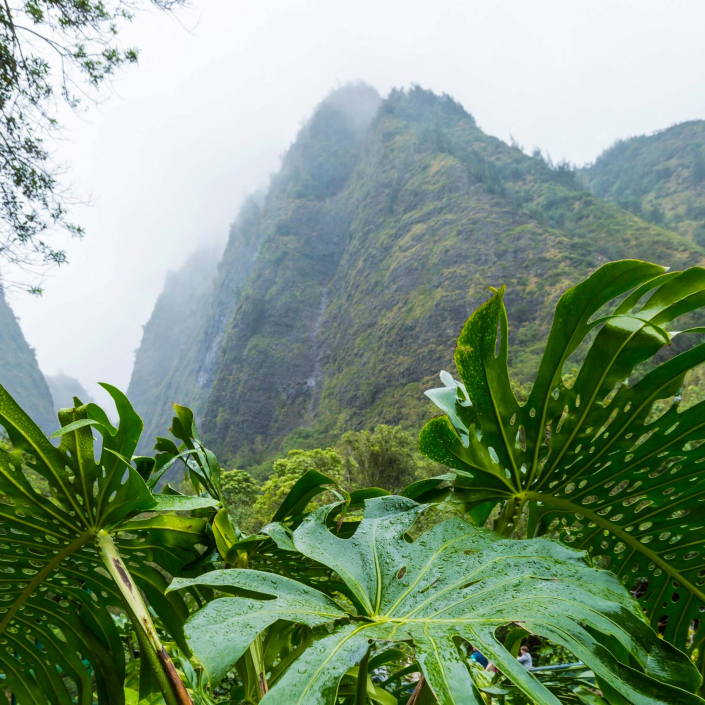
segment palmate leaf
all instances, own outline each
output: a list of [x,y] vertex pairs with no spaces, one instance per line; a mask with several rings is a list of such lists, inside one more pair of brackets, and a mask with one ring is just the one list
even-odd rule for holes
[[[678,335],[665,330],[677,318],[705,305],[705,269],[665,273],[661,267],[639,261],[619,261],[602,266],[589,279],[565,293],[558,303],[547,345],[528,401],[520,406],[511,390],[507,366],[507,319],[500,290],[473,314],[460,335],[455,358],[462,382],[472,405],[449,399],[449,390],[439,393],[446,416],[434,419],[421,431],[420,451],[457,470],[454,487],[481,520],[498,501],[506,501],[499,527],[510,533],[525,503],[529,505],[529,536],[560,530],[562,540],[606,562],[628,588],[635,586],[652,625],[681,650],[699,648],[701,659],[705,653],[703,618],[705,607],[705,476],[701,463],[705,460],[705,405],[701,403],[681,412],[678,399],[660,418],[649,417],[655,403],[679,394],[686,372],[705,361],[705,344],[697,344],[657,365],[651,358]],[[569,387],[562,380],[563,365],[591,331],[596,331],[574,383]],[[651,370],[635,382],[635,366],[649,362]],[[618,305],[610,315],[600,317],[600,309],[611,302]],[[680,333],[680,344],[698,336]]]
[[[408,499],[391,496],[367,501],[364,516],[353,536],[344,540],[330,531],[325,520],[336,504],[317,509],[292,534],[296,549],[337,571],[363,609],[356,615],[347,614],[330,596],[282,576],[249,570],[215,571],[193,579],[176,579],[169,589],[203,585],[231,594],[211,602],[188,620],[185,631],[194,652],[216,684],[263,629],[281,619],[316,626],[328,625],[273,686],[262,700],[263,705],[322,705],[335,702],[341,676],[364,658],[372,642],[412,641],[423,673],[441,704],[484,704],[456,642],[465,639],[483,651],[535,704],[557,705],[557,698],[517,662],[494,635],[498,627],[512,622],[567,648],[634,705],[704,703],[692,693],[701,681],[696,668],[685,656],[650,630],[636,603],[612,574],[589,567],[582,554],[549,539],[511,541],[457,518],[440,523],[412,543],[405,536],[424,507]],[[600,635],[610,635],[603,646]]]
[[[14,452],[0,451],[0,672],[3,687],[15,695],[20,705],[38,704],[67,705],[76,702],[87,705],[93,702],[92,675],[100,703],[123,703],[124,654],[119,634],[109,608],[122,606],[120,593],[93,544],[101,529],[118,532],[115,541],[133,577],[170,633],[186,649],[182,625],[189,612],[180,596],[164,594],[167,585],[164,570],[177,575],[183,566],[198,558],[197,544],[204,539],[205,520],[160,516],[126,521],[140,512],[160,509],[159,498],[152,495],[141,475],[125,460],[133,455],[143,424],[121,392],[106,385],[116,404],[121,421],[115,429],[102,410],[93,404],[60,412],[62,445],[55,447],[0,385],[0,423],[11,440]],[[34,490],[24,472],[27,467],[48,482],[52,496],[48,499]],[[102,449],[99,461],[94,461],[93,427],[102,434]]]
[[340,514],[336,519],[337,530],[344,533],[347,528],[344,518],[349,512],[362,508],[366,499],[389,495],[388,491],[378,488],[365,488],[349,492],[343,489],[335,479],[314,469],[304,473],[295,483],[272,518],[272,522],[262,528],[258,534],[244,536],[232,523],[226,510],[220,510],[211,525],[218,552],[227,565],[241,567],[252,567],[260,570],[277,572],[315,587],[323,585],[336,590],[345,589],[331,574],[331,570],[315,561],[304,558],[297,552],[292,540],[292,532],[310,512],[311,501],[328,490],[341,500]]

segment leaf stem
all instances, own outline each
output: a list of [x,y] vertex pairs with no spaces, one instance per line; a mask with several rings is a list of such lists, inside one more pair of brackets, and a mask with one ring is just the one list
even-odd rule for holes
[[260,701],[268,691],[268,686],[266,676],[266,671],[264,661],[264,651],[262,639],[262,635],[260,633],[255,640],[251,643],[249,648],[256,676]]
[[137,587],[127,569],[110,535],[101,529],[96,536],[96,545],[108,571],[118,587],[125,605],[131,616],[141,649],[145,650],[145,656],[153,670],[167,705],[193,705],[192,701],[175,669],[174,665],[160,641],[156,629]]
[[163,695],[166,705],[178,705],[178,702],[173,693],[160,661],[145,632],[141,627],[139,620],[132,610],[126,606],[126,610],[131,620],[139,647],[140,653],[144,655],[146,660],[155,676]]
[[515,525],[514,518],[517,512],[517,499],[513,497],[506,501],[496,522],[493,530],[503,536],[508,536],[514,531]]
[[421,694],[426,684],[425,678],[422,674],[407,704],[408,705],[417,705],[420,699]]
[[365,705],[367,701],[367,690],[368,670],[368,666],[370,654],[370,649],[368,649],[365,655],[359,664],[357,682],[355,705]]

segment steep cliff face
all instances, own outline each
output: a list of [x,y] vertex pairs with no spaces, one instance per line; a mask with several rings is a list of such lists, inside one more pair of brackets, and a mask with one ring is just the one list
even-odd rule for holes
[[146,424],[139,450],[146,453],[153,446],[155,436],[166,435],[173,413],[171,406],[174,402],[193,405],[199,408],[207,391],[190,369],[195,353],[194,341],[203,328],[204,312],[211,310],[219,251],[213,247],[195,252],[178,272],[170,272],[150,318],[144,329],[142,341],[136,353],[133,371],[128,390],[128,396]]
[[48,385],[38,366],[34,352],[26,342],[16,317],[0,291],[0,382],[45,432],[52,433],[60,426],[54,412],[52,398]]
[[512,370],[518,387],[529,382],[536,367],[558,295],[605,261],[625,257],[645,258],[676,267],[703,262],[703,251],[693,242],[592,195],[569,169],[557,168],[483,133],[459,103],[423,90],[396,91],[383,101],[369,87],[357,86],[340,89],[323,102],[289,151],[263,200],[248,202],[234,225],[200,334],[194,337],[177,376],[198,380],[205,441],[227,462],[247,468],[284,447],[323,445],[341,431],[387,422],[417,429],[431,411],[423,396],[441,369],[453,369],[454,342],[469,313],[488,297],[487,287],[507,285]]
[[581,176],[590,189],[600,197],[619,204],[648,220],[668,227],[690,238],[701,245],[705,245],[705,121],[697,120],[679,124],[651,135],[635,137],[619,142],[602,154],[592,166],[582,170]]
[[[146,424],[142,451],[155,435],[164,433],[171,417],[170,404],[175,401],[191,406],[200,418],[219,368],[228,368],[233,356],[239,355],[237,337],[244,332],[246,341],[255,334],[264,317],[265,292],[278,277],[278,267],[299,269],[301,277],[299,289],[315,294],[309,285],[310,270],[308,261],[293,262],[298,241],[325,210],[324,204],[335,197],[354,167],[367,129],[380,103],[379,95],[369,86],[345,86],[322,103],[285,156],[280,172],[273,177],[267,194],[255,194],[246,200],[230,230],[229,239],[209,292],[202,298],[190,296],[193,315],[187,316],[176,306],[167,307],[158,302],[152,317],[146,326],[129,389]],[[151,377],[142,372],[142,361],[148,348],[174,350],[174,346],[165,345],[165,328],[179,328],[188,317],[189,334],[183,338],[172,365],[151,365]],[[178,274],[184,288],[197,273],[188,262]],[[152,390],[155,386],[167,392],[156,396]],[[286,314],[292,322],[296,320],[296,310]],[[231,331],[229,344],[223,344],[226,331]],[[221,395],[235,392],[231,389],[217,391]],[[286,276],[283,281],[284,288],[289,286]],[[290,253],[293,261],[284,263]]]
[[[267,234],[222,341],[214,382],[203,414],[206,439],[223,457],[243,465],[254,463],[282,443],[324,441],[334,429],[357,428],[385,422],[418,427],[429,412],[422,395],[440,369],[452,367],[453,343],[469,313],[487,297],[487,286],[509,285],[507,300],[514,353],[512,364],[518,382],[527,382],[534,371],[557,295],[601,263],[620,257],[643,257],[674,265],[701,261],[701,250],[687,241],[596,198],[580,186],[573,174],[545,163],[484,134],[460,104],[416,88],[408,92],[395,92],[381,104],[361,142],[345,152],[334,180],[321,177],[332,169],[313,171],[302,167],[293,177],[286,162],[264,204],[258,223]],[[305,145],[318,138],[314,120],[300,138]],[[322,139],[321,159],[339,160]]]
[[[257,259],[245,283],[220,346],[216,370],[204,420],[205,432],[223,448],[247,449],[240,461],[253,462],[272,439],[310,421],[312,397],[320,372],[322,322],[330,295],[328,289],[346,247],[355,206],[346,195],[348,183],[362,156],[370,127],[381,100],[375,91],[367,86],[350,86],[337,91],[321,104],[285,157],[279,174],[275,177],[252,230],[259,243]],[[240,259],[238,243],[231,241],[224,261]]]

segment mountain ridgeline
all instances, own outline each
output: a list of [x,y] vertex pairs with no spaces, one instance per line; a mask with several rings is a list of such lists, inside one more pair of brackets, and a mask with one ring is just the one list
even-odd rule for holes
[[52,396],[48,385],[39,368],[34,352],[25,339],[18,321],[0,289],[0,382],[25,410],[41,427],[46,433],[53,433],[59,426],[54,410]]
[[581,170],[581,178],[597,196],[619,204],[646,219],[685,235],[701,246],[705,245],[705,121],[697,120],[679,124],[652,134],[620,141],[606,151],[588,168]]
[[488,286],[508,285],[505,298],[510,324],[510,362],[519,395],[535,371],[558,295],[608,260],[630,257],[647,259],[678,268],[703,262],[704,252],[694,241],[593,195],[574,171],[533,156],[484,133],[461,104],[419,88],[393,91],[384,101],[368,85],[350,85],[335,91],[320,105],[288,151],[265,196],[248,199],[236,220],[216,275],[204,285],[201,272],[187,265],[178,279],[202,292],[183,306],[179,289],[168,282],[143,335],[130,391],[150,430],[170,416],[169,401],[192,405],[199,416],[206,443],[227,463],[250,468],[284,448],[321,446],[344,430],[366,428],[385,422],[417,430],[432,412],[423,395],[443,368],[452,370],[455,341],[469,314],[488,297]]
[[78,399],[84,404],[93,403],[94,399],[91,396],[85,389],[78,379],[59,372],[58,374],[45,377],[52,396],[55,413],[64,408],[69,408],[72,406],[74,397]]

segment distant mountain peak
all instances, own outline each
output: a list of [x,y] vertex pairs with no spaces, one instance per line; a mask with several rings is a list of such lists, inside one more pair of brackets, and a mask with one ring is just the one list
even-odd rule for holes
[[334,195],[342,188],[357,160],[360,147],[381,103],[381,98],[375,89],[363,83],[353,83],[344,85],[330,93],[316,108],[310,119],[306,122],[284,156],[280,171],[272,180],[270,194],[289,188],[296,197],[320,200]]
[[333,110],[341,114],[356,131],[362,132],[368,128],[375,116],[382,101],[381,97],[375,88],[361,81],[344,84],[330,92],[328,96],[320,103],[315,110],[313,118],[322,111]]
[[[167,404],[174,401],[195,406],[206,442],[229,464],[251,467],[284,447],[325,447],[339,431],[390,423],[417,429],[432,412],[423,395],[441,369],[451,369],[455,341],[468,315],[487,298],[487,287],[506,285],[512,356],[510,361],[518,395],[524,393],[541,354],[557,296],[606,260],[635,257],[677,267],[703,262],[703,250],[686,239],[590,194],[573,170],[524,153],[483,132],[457,100],[417,87],[393,91],[383,100],[365,84],[338,88],[320,104],[287,152],[265,198],[248,200],[237,217],[210,293],[186,312],[175,307],[177,318],[155,314],[147,327],[138,360],[151,358],[150,365],[136,366],[130,388],[141,396],[140,414],[162,422],[171,415]],[[168,364],[154,364],[167,349],[174,360]],[[174,329],[181,331],[178,346],[169,342]]]
[[69,408],[73,406],[73,399],[78,398],[84,405],[94,401],[90,394],[88,393],[78,379],[60,372],[55,375],[47,375],[46,380],[52,395],[55,412],[63,408]]

